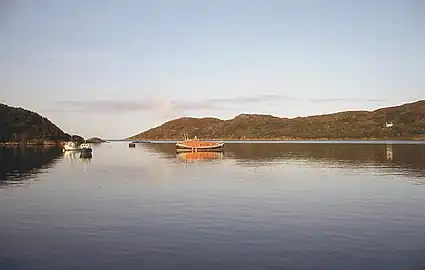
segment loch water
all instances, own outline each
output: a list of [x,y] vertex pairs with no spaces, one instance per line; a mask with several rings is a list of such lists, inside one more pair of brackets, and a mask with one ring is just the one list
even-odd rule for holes
[[227,143],[223,153],[196,153],[176,154],[174,143],[141,143],[130,149],[127,142],[112,142],[94,146],[92,157],[84,157],[77,153],[63,153],[57,148],[0,148],[0,269],[265,269],[425,269],[425,144],[392,142],[382,143],[313,143],[307,142],[275,143]]

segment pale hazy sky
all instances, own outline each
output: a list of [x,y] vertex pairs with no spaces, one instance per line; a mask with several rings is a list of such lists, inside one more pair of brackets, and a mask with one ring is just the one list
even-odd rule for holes
[[242,113],[262,113],[285,117],[291,117],[358,109],[371,109],[425,99],[425,1],[307,0],[286,1],[282,0],[154,0],[150,1],[62,0],[0,0],[0,102],[33,110],[47,117],[65,131],[87,136],[100,136],[104,138],[123,138],[140,132],[174,118],[185,116],[212,116],[227,119]]

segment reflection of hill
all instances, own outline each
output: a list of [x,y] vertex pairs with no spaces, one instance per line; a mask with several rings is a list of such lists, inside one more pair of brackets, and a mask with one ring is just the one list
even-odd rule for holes
[[397,165],[420,169],[425,169],[425,144],[396,144],[392,145],[380,144],[351,144],[337,143],[333,144],[309,143],[286,143],[279,144],[255,143],[253,144],[228,144],[226,150],[231,153],[234,158],[238,160],[267,160],[279,158],[288,158],[295,159],[300,158],[304,159],[327,160],[338,162],[355,164],[368,163],[377,163]]
[[16,147],[14,148],[0,148],[0,184],[3,184],[8,181],[18,181],[27,179],[39,173],[44,168],[52,164],[61,154],[61,149],[53,147],[46,148],[40,147]]
[[[374,166],[404,169],[425,176],[425,144],[396,144],[392,145],[380,144],[364,144],[342,143],[237,143],[227,143],[224,149],[226,158],[235,159],[237,163],[244,164],[250,162],[265,162],[279,159],[296,160],[309,160],[319,162],[327,162],[339,166]],[[146,144],[142,146],[147,148],[151,151],[160,153],[164,156],[169,157],[175,156],[175,145],[167,143],[158,143],[156,144]]]
[[153,152],[159,154],[163,157],[168,158],[175,158],[176,154],[176,147],[175,143],[146,143],[142,144],[136,144],[136,148],[141,148],[146,149],[151,152]]
[[304,143],[281,143],[283,144],[274,143],[270,144],[266,143],[256,143],[252,144],[227,144],[227,150],[233,154],[236,159],[262,160],[263,159],[268,160],[276,158],[289,157],[296,158],[331,159],[351,161],[369,161],[377,159],[381,157],[385,159],[385,153],[386,145],[349,144],[335,143],[336,144]]
[[309,144],[305,143],[274,144],[259,143],[257,144],[229,144],[227,150],[235,158],[237,162],[244,163],[251,161],[269,161],[277,159],[300,160],[308,160],[316,162],[326,163],[330,166],[353,167],[377,167],[395,169],[398,173],[407,174],[411,174],[415,176],[425,176],[425,144],[396,144],[392,145],[378,144],[343,144],[345,143],[325,144],[315,143]]

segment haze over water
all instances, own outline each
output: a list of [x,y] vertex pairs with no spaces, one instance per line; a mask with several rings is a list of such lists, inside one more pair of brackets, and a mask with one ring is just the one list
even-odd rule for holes
[[127,143],[116,142],[95,146],[92,159],[80,158],[78,154],[62,154],[59,149],[13,148],[0,149],[0,269],[308,269],[425,269],[425,144],[321,143],[227,143],[224,153],[204,153],[176,155],[174,144],[159,143],[137,144],[135,148],[129,148]]

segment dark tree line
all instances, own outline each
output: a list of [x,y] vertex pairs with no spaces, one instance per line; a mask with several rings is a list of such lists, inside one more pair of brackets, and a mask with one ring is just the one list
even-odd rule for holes
[[46,118],[34,112],[20,108],[10,107],[0,103],[0,141],[16,141],[41,140],[66,140],[70,138],[69,134],[64,133],[62,130]]

